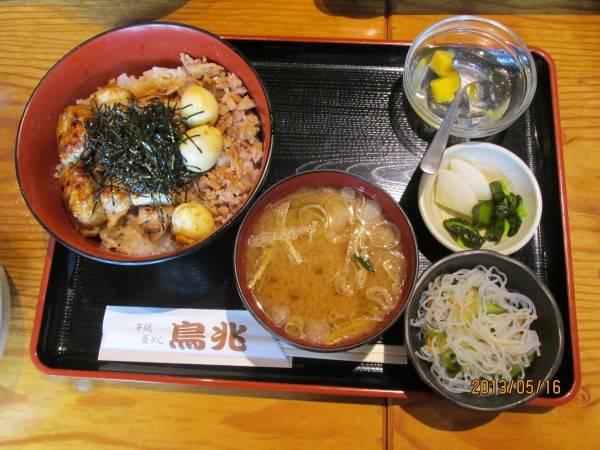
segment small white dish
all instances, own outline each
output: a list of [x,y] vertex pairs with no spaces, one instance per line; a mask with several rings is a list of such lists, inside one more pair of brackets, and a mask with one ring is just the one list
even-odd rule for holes
[[[515,236],[503,238],[499,243],[485,242],[482,248],[492,250],[507,255],[514,253],[523,247],[533,236],[540,222],[542,209],[542,199],[540,189],[534,175],[521,159],[512,152],[498,145],[482,142],[467,142],[450,147],[445,150],[440,169],[448,168],[451,159],[458,158],[470,163],[479,169],[486,177],[489,182],[502,178],[506,180],[510,191],[521,195],[527,213],[518,232]],[[459,215],[450,210],[440,206],[435,201],[435,184],[437,175],[431,175],[423,174],[419,187],[419,209],[424,222],[431,234],[443,245],[451,251],[462,251],[466,249],[458,246],[450,234],[443,226],[443,221]]]

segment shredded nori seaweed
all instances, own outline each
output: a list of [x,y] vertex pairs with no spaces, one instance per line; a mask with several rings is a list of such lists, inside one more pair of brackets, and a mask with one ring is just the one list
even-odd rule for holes
[[179,148],[181,142],[192,137],[185,134],[185,127],[176,106],[156,99],[142,106],[133,103],[129,104],[102,105],[95,110],[91,119],[85,122],[87,132],[85,145],[84,168],[96,179],[98,195],[103,189],[116,186],[131,195],[151,195],[156,205],[160,195],[169,197],[199,175],[187,169]]

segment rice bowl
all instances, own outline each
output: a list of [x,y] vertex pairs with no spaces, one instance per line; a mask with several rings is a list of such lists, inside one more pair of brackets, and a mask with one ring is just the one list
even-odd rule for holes
[[[56,240],[82,255],[106,262],[125,264],[149,264],[170,259],[206,245],[228,228],[244,209],[265,178],[270,159],[271,139],[271,126],[270,107],[264,86],[256,73],[245,59],[230,44],[207,32],[193,27],[166,23],[149,23],[118,28],[99,35],[80,45],[64,57],[50,70],[37,87],[26,107],[18,130],[16,148],[16,164],[17,178],[26,203],[37,220]],[[206,57],[208,61],[221,66],[238,77],[256,106],[255,113],[259,120],[262,157],[257,167],[257,178],[243,199],[226,212],[222,210],[223,222],[207,237],[190,245],[181,245],[166,252],[157,251],[148,256],[137,256],[111,250],[101,244],[99,239],[90,239],[84,236],[74,227],[69,212],[62,207],[60,184],[55,178],[56,168],[60,161],[56,151],[56,120],[65,107],[89,96],[111,79],[125,73],[129,81],[153,67],[175,68],[181,64],[179,57],[182,52],[195,57]],[[217,189],[210,189],[214,199],[221,198]],[[85,73],[78,69],[83,64],[86,68]],[[121,77],[121,82],[127,82],[125,77]],[[224,158],[222,163],[229,162]]]

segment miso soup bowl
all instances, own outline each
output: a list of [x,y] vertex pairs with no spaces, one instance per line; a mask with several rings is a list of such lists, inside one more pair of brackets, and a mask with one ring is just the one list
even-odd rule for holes
[[[277,183],[262,194],[254,204],[240,226],[235,243],[234,258],[235,275],[238,292],[247,308],[263,327],[280,339],[296,347],[306,350],[320,352],[336,352],[343,351],[371,342],[393,325],[400,316],[413,290],[418,269],[418,250],[414,231],[405,213],[396,201],[383,190],[364,178],[346,172],[331,170],[317,170],[296,174]],[[318,344],[302,338],[297,338],[288,334],[284,329],[273,322],[262,308],[249,286],[249,279],[246,269],[248,243],[257,222],[268,206],[306,187],[328,187],[350,187],[360,192],[367,197],[376,201],[381,205],[383,214],[396,226],[399,231],[403,253],[406,260],[406,277],[398,303],[373,330],[350,339],[333,344]]]
[[[15,158],[17,178],[25,202],[41,226],[60,243],[82,255],[99,261],[117,264],[138,265],[162,262],[198,250],[222,235],[244,212],[266,176],[271,154],[271,116],[268,95],[260,77],[245,57],[226,41],[204,30],[187,25],[153,22],[122,27],[107,31],[84,42],[61,58],[40,81],[24,109],[17,133]],[[60,185],[55,175],[59,159],[56,141],[56,129],[58,116],[65,107],[91,95],[96,89],[122,73],[138,76],[155,66],[175,68],[181,65],[180,53],[186,53],[196,58],[204,56],[234,73],[242,80],[255,104],[262,128],[263,156],[257,181],[248,198],[232,218],[205,239],[189,246],[166,253],[146,257],[130,256],[108,250],[95,240],[84,237],[73,226],[62,203]]]

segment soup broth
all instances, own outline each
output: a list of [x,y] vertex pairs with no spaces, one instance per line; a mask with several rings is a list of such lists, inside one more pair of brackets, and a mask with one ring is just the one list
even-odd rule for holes
[[335,344],[369,332],[397,305],[405,279],[406,267],[399,233],[394,224],[384,216],[378,203],[350,187],[338,188],[325,187],[303,189],[269,206],[258,220],[249,240],[246,267],[250,288],[261,307],[274,323],[284,329],[288,335],[317,344]]

